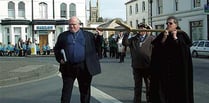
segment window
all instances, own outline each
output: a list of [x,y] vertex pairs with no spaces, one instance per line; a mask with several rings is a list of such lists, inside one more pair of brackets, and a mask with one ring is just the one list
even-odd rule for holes
[[178,8],[179,0],[175,0],[175,4],[174,2],[175,6],[175,11],[178,11]]
[[198,41],[194,41],[192,44],[192,46],[196,46],[199,42]]
[[209,42],[205,42],[205,47],[209,47]]
[[143,23],[146,23],[146,19],[144,17],[142,20]]
[[43,2],[42,2],[40,3],[39,4],[39,10],[40,18],[43,19],[47,19],[48,17],[48,13],[47,8],[48,10],[47,5],[47,4]]
[[67,18],[67,5],[64,3],[63,2],[60,6],[61,13],[60,11],[61,15],[60,13],[61,18]]
[[163,12],[163,0],[157,0],[157,6],[158,14],[162,14]]
[[133,27],[132,21],[130,21],[130,26]]
[[203,47],[204,45],[204,41],[201,41],[198,45],[198,47]]
[[139,23],[138,19],[137,21],[136,19],[136,29]]
[[28,27],[25,28],[25,33],[28,33]]
[[132,6],[130,6],[129,9],[129,14],[132,15]]
[[8,17],[16,18],[15,17],[15,5],[11,0],[8,4]]
[[142,4],[142,11],[145,11],[145,1],[143,1]]
[[11,41],[10,40],[10,35],[7,35],[7,42]]
[[70,10],[68,11],[70,11],[69,15],[70,17],[75,16],[76,16],[76,5],[73,3],[71,3],[69,8]]
[[9,34],[10,33],[10,29],[8,28],[4,28],[6,29],[6,33]]
[[202,6],[201,5],[201,0],[194,0],[194,8]]
[[21,3],[18,3],[18,17],[25,17],[25,4],[23,2],[19,2]]
[[[155,28],[158,29],[164,29],[164,24],[158,24],[160,25],[155,25]],[[160,32],[155,32],[155,36],[156,35],[160,34]]]
[[204,30],[203,23],[204,25],[203,20],[199,20],[197,21],[192,21],[189,23],[190,27],[190,36],[192,40],[197,40],[206,39],[206,37],[205,37],[203,32]]
[[138,4],[135,5],[135,9],[136,15],[139,11],[138,8]]

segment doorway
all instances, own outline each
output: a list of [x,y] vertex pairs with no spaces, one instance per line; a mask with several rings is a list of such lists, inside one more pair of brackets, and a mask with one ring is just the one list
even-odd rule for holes
[[42,46],[46,44],[47,42],[48,44],[48,35],[39,35],[39,40],[40,52],[42,52]]

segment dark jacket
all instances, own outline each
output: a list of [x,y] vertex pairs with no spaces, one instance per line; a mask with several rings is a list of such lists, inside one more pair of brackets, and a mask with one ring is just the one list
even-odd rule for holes
[[145,39],[142,44],[140,48],[139,43],[140,41],[138,35],[139,37],[138,33],[137,35],[133,37],[132,36],[129,40],[127,35],[125,38],[124,36],[123,45],[128,46],[129,46],[131,54],[132,62],[132,67],[135,68],[149,68],[150,66],[151,57],[152,47],[151,42],[153,41],[154,37],[155,36],[146,35]]
[[[96,46],[96,39],[94,34],[90,32],[86,31],[81,30],[84,34],[85,40],[85,63],[89,72],[91,75],[95,75],[101,73],[101,67],[99,61],[99,59],[97,53],[97,49],[98,47]],[[58,36],[58,38],[54,48],[55,55],[57,62],[61,63],[60,62],[60,60],[64,58],[63,57],[60,51],[67,45],[67,33],[68,35],[70,31],[66,31],[62,33]],[[97,40],[99,40],[99,38],[102,38],[102,36],[97,36],[98,39]],[[62,65],[63,64],[60,64],[60,68]]]

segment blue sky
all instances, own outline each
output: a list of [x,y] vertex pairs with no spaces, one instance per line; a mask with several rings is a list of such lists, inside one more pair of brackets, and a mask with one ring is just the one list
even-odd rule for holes
[[[100,16],[104,18],[122,18],[124,21],[126,18],[126,10],[125,3],[128,1],[126,0],[99,0],[100,8]],[[96,0],[91,1],[94,2],[96,2]],[[92,4],[95,5],[95,3]]]

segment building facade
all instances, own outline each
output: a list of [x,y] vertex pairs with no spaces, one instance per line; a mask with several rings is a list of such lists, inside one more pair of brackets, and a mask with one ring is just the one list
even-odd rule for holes
[[151,0],[153,1],[152,4],[153,8],[152,12],[153,16],[152,17],[152,21],[154,28],[158,29],[162,29],[165,28],[165,24],[166,20],[167,17],[173,15],[171,16],[176,16],[179,20],[179,24],[182,30],[184,30],[189,35],[192,40],[196,40],[207,39],[209,38],[208,33],[208,20],[207,15],[204,11],[204,6],[208,5],[207,4],[207,0],[166,0]]
[[137,24],[142,23],[150,24],[149,23],[149,11],[148,4],[149,6],[148,0],[129,0],[129,1],[125,3],[126,7],[126,14],[127,24],[131,26],[133,28],[137,28]]
[[59,34],[64,31],[68,30],[68,19],[73,16],[77,16],[83,24],[85,26],[87,21],[86,18],[86,0],[1,0],[0,3],[0,12],[1,10],[0,17],[0,40],[3,44],[7,44],[9,42],[14,45],[15,45],[20,37],[24,41],[28,39],[29,38],[31,38],[32,42],[35,43],[39,43],[41,48],[42,44],[43,45],[48,43],[52,49],[54,45]]
[[[179,24],[182,30],[184,30],[189,36],[192,40],[209,39],[208,22],[209,17],[208,14],[209,14],[208,10],[204,10],[209,8],[209,0],[129,0],[126,4],[126,8],[127,22],[130,26],[135,27],[138,22],[144,22],[150,24],[151,24],[154,29],[165,29],[166,25],[166,20],[168,16],[176,16],[179,20]],[[145,8],[144,12],[143,13],[143,8]],[[153,34],[157,34],[159,33],[155,33]],[[145,5],[145,7],[142,6]]]

